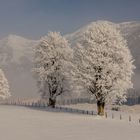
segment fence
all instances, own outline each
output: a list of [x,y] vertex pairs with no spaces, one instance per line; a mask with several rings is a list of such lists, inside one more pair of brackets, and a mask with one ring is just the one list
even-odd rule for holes
[[[92,101],[87,98],[79,98],[77,99],[73,99],[67,100],[57,101],[57,105],[56,105],[55,109],[52,110],[52,109],[47,106],[47,103],[43,102],[40,100],[36,102],[30,102],[32,101],[27,102],[20,100],[15,100],[11,101],[9,100],[1,103],[1,104],[6,105],[12,105],[28,107],[36,109],[44,109],[50,111],[65,112],[81,114],[90,115],[96,115],[98,114],[94,111],[81,109],[76,109],[68,107],[62,106],[63,105],[67,105],[81,103],[93,103],[96,101],[92,100]],[[123,112],[119,112],[116,114],[117,111],[107,111],[106,113],[105,111],[105,116],[104,116],[107,120],[108,118],[111,119],[124,120],[130,122],[134,122],[135,120],[135,122],[140,124],[140,117],[136,118],[131,115],[127,115],[127,116],[122,113]]]
[[127,98],[127,102],[124,104],[129,105],[133,105],[140,104],[140,96],[136,97],[129,97]]
[[[74,99],[69,99],[61,100],[57,100],[56,103],[58,105],[69,105],[81,103],[87,103],[91,104],[96,103],[96,100],[94,99],[91,100],[90,98],[76,98]],[[127,98],[127,102],[123,103],[126,105],[131,105],[140,104],[140,96],[136,96],[138,97],[129,97]],[[26,101],[18,99],[16,100],[7,100],[1,103],[6,104],[22,104],[26,102],[27,103],[29,103],[25,100]],[[40,104],[46,104],[46,101],[39,100],[35,102],[31,102],[35,104],[37,103]]]
[[[61,106],[61,105],[65,105],[76,104],[80,102],[81,103],[92,103],[93,101],[92,102],[87,99],[79,98],[81,99],[75,99],[67,100],[57,101],[56,106],[53,110],[54,111],[69,112],[80,114],[93,115],[95,115],[98,114],[94,111],[87,110],[77,109],[72,108],[68,107]],[[47,105],[47,103],[43,102],[40,100],[36,102],[26,102],[19,100],[14,101],[13,99],[13,101],[9,101],[1,102],[1,105],[10,105],[21,106],[33,108],[37,108],[51,110],[52,112],[52,108],[49,108]]]
[[81,103],[87,103],[92,104],[96,102],[95,100],[91,100],[90,98],[77,98],[75,99],[70,99],[62,100],[58,100],[57,99],[56,104],[61,105],[69,105]]

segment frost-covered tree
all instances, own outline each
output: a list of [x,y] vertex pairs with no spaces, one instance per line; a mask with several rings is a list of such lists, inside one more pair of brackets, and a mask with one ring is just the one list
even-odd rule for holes
[[122,37],[121,33],[118,31],[113,23],[105,21],[98,21],[87,27],[86,31],[76,45],[74,53],[74,61],[76,68],[73,74],[76,77],[77,81],[83,83],[84,86],[88,89],[89,93],[90,93],[96,97],[97,103],[98,112],[99,116],[104,114],[104,109],[105,103],[109,102],[110,103],[119,101],[120,103],[126,100],[126,94],[128,89],[133,87],[131,80],[134,68],[132,56],[128,48],[126,40]]
[[11,95],[9,91],[9,85],[7,80],[2,70],[0,68],[0,98],[4,99],[10,97]]
[[66,39],[59,34],[61,33],[51,32],[49,34],[41,39],[40,43],[36,46],[35,51],[35,57],[34,61],[35,65],[34,71],[36,75],[37,79],[38,87],[41,94],[41,97],[44,99],[48,99],[48,106],[55,107],[56,100],[57,96],[58,96],[64,93],[68,88],[69,76],[68,69],[70,61],[69,61],[72,55],[72,49],[70,49],[69,45]]

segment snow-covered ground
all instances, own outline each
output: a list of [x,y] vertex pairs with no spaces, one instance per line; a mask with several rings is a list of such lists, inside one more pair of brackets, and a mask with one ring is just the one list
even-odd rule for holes
[[[118,107],[121,112],[132,114],[137,115],[135,114],[140,115],[140,105],[139,104],[137,105],[131,105],[133,106],[123,105],[119,106],[115,105],[106,105],[105,108],[106,111],[110,110],[114,107]],[[97,105],[95,104],[83,103],[79,104],[81,103],[77,104],[69,105],[63,105],[66,107],[74,108],[78,109],[91,110],[97,111]]]
[[[125,105],[120,106],[106,105],[105,107],[105,111],[107,114],[107,118],[110,119],[119,120],[129,122],[131,119],[131,123],[137,124],[138,122],[140,125],[140,105],[135,105],[131,106]],[[85,110],[97,112],[97,108],[96,104],[83,103],[85,104],[81,104],[65,105],[64,107],[76,109],[83,110]],[[114,111],[113,112],[112,107],[118,107],[119,109],[119,111]]]
[[131,123],[124,121],[115,120],[102,118],[97,116],[87,115],[74,114],[70,113],[50,111],[44,110],[39,110],[31,108],[20,107],[16,106],[2,106],[1,104],[0,109],[0,139],[3,140],[139,140],[140,138],[140,125],[138,122],[137,124]]

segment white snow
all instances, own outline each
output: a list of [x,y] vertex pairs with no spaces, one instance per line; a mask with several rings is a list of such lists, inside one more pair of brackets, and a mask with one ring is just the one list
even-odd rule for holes
[[[32,61],[32,54],[33,48],[37,43],[39,41],[34,40],[30,40],[22,37],[21,36],[13,35],[12,34],[0,40],[0,46],[2,50],[2,48],[4,49],[0,52],[3,54],[9,53],[9,55],[12,55],[10,60],[8,61],[13,62],[18,64],[22,63],[21,62],[22,57],[25,57],[31,61]],[[6,65],[8,57],[10,56],[7,56],[7,58],[4,58],[0,57],[2,61],[2,59],[3,59],[7,60],[4,62],[3,61],[3,65]]]
[[80,41],[78,41],[76,46],[72,47],[74,48],[74,60],[73,62],[76,68],[74,71],[74,76],[77,77],[77,81],[82,83],[84,88],[88,90],[87,94],[91,93],[91,95],[95,95],[97,101],[102,102],[122,102],[126,100],[126,96],[127,92],[128,89],[133,88],[133,84],[131,81],[133,73],[133,69],[136,67],[133,64],[133,58],[130,51],[129,50],[125,40],[122,36],[113,23],[106,21],[98,21],[91,24],[88,28],[83,34]]
[[23,107],[9,106],[0,106],[0,133],[1,131],[0,138],[2,140],[139,140],[140,134],[140,124],[134,124],[126,122],[108,119],[97,117],[98,116],[85,115],[66,113],[58,112],[44,111],[27,108]]
[[9,86],[7,78],[6,78],[4,73],[3,70],[0,69],[0,98],[4,99],[10,97],[11,95],[9,90]]
[[34,66],[33,71],[37,81],[37,85],[42,98],[46,99],[47,98],[51,99],[52,100],[56,100],[57,96],[64,94],[64,92],[69,90],[68,86],[67,86],[70,79],[69,69],[71,69],[69,67],[72,53],[72,49],[70,48],[68,43],[66,39],[63,37],[62,37],[60,33],[54,32],[49,32],[47,36],[43,37],[39,43],[35,48],[34,57]]
[[[140,41],[138,36],[140,33],[140,22],[131,21],[129,22],[125,22],[116,24],[116,25],[122,33],[123,35],[126,39],[128,43],[129,49],[130,49],[133,56],[135,60],[134,65],[135,63],[136,68],[135,75],[133,77],[134,88],[137,92],[138,91],[140,90],[139,84],[138,84],[140,81],[137,77],[139,77],[140,69],[140,60],[139,55],[140,57],[139,51],[140,53],[139,48],[139,43],[140,45],[139,41]],[[94,22],[92,22],[87,25],[81,28],[73,33],[65,35],[65,36],[69,41],[70,43],[71,41],[71,46],[73,47],[75,46],[77,41],[81,40],[81,38],[84,33],[87,29],[88,27],[94,24]],[[138,38],[137,39],[137,40],[134,39]]]
[[[36,83],[31,74],[31,69],[33,68],[32,59],[33,52],[32,51],[32,47],[36,45],[39,41],[40,40],[32,40],[28,39],[15,35],[10,35],[8,36],[0,39],[0,66],[4,71],[9,82],[10,88],[11,94],[12,92],[12,97],[27,98],[33,98],[38,96],[36,87]],[[137,68],[135,73],[136,73],[133,79],[134,83],[134,88],[138,91],[140,88],[139,84],[140,80],[139,81],[140,73],[140,50],[139,43],[140,27],[140,22],[133,22],[129,21],[131,22],[116,24],[119,25],[120,29],[123,33],[128,41],[129,47],[135,60],[135,64]],[[90,23],[87,25],[71,34],[65,35],[69,41],[70,42],[72,43],[72,47],[78,41],[89,25],[93,24],[94,23]],[[137,40],[133,40],[136,36]],[[25,87],[22,86],[25,85]]]

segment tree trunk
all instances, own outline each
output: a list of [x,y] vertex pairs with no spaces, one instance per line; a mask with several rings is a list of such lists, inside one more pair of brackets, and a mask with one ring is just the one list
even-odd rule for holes
[[98,115],[103,116],[104,114],[104,109],[105,103],[100,101],[97,101],[97,105]]
[[54,108],[55,108],[56,100],[51,98],[49,98],[49,101],[48,106]]

